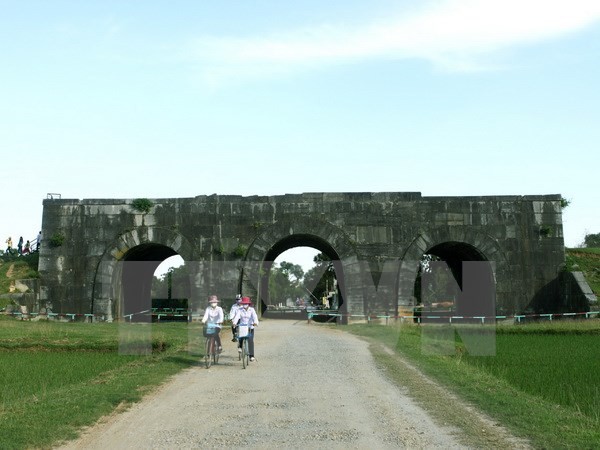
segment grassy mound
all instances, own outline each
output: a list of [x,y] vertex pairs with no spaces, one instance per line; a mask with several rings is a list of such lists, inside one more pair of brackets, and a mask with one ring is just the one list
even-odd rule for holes
[[573,248],[569,249],[566,249],[566,268],[570,271],[582,271],[588,283],[596,296],[600,296],[600,248]]
[[[32,253],[32,254],[19,257],[15,255],[7,255],[5,254],[0,257],[0,294],[5,294],[10,292],[11,286],[16,280],[34,278],[39,278],[38,267],[39,253]],[[0,299],[0,309],[4,308],[11,301],[8,299]]]

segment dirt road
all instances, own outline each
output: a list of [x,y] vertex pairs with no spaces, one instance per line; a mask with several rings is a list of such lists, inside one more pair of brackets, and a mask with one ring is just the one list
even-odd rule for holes
[[181,448],[218,448],[222,447],[267,448],[456,448],[461,447],[451,430],[436,425],[422,409],[383,376],[375,365],[365,342],[345,332],[303,322],[264,320],[256,333],[256,361],[243,371],[228,331],[224,332],[224,350],[219,364],[207,370],[200,365],[180,373],[153,395],[119,415],[115,415],[95,426],[80,438],[63,448],[67,449],[146,448],[164,449]]

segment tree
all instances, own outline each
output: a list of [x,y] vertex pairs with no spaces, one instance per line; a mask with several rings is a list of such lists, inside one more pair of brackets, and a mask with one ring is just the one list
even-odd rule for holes
[[589,248],[594,247],[600,247],[600,233],[595,233],[597,234],[587,234],[584,239],[584,242],[585,246]]
[[152,299],[163,299],[159,302],[153,300],[153,307],[187,307],[187,300],[190,296],[190,285],[189,274],[185,266],[185,264],[176,268],[172,267],[160,277],[153,277],[152,282]]
[[304,277],[304,281],[305,289],[309,289],[306,286],[314,287],[311,292],[313,297],[320,300],[323,297],[328,295],[328,289],[331,289],[334,285],[335,275],[335,271],[333,263],[329,257],[323,253],[318,253],[313,259],[316,265],[307,272]]
[[274,263],[270,269],[269,278],[269,296],[271,304],[276,303],[284,303],[289,298],[294,299],[303,295],[301,284],[304,274],[302,267],[299,265],[283,261],[280,264]]
[[[454,289],[456,285],[451,270],[447,267],[435,264],[443,261],[439,256],[431,254],[423,254],[419,264],[419,267],[414,287],[414,295],[418,304],[428,304],[437,299],[445,298],[454,300],[457,294]],[[436,266],[436,270],[432,269]]]
[[295,281],[290,279],[290,276],[294,276],[296,283],[300,281],[304,276],[304,272],[301,266],[296,264],[290,263],[283,260],[280,264],[280,269],[287,277],[291,282]]

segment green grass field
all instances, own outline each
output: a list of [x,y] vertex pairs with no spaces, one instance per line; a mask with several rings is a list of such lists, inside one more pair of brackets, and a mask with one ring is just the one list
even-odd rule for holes
[[463,358],[465,362],[507,382],[518,389],[562,406],[571,408],[595,420],[600,424],[600,326],[597,321],[589,321],[585,323],[575,323],[570,331],[566,326],[570,323],[557,324],[558,331],[551,326],[544,327],[517,327],[517,331],[506,327],[498,330],[497,339],[497,355],[493,357],[475,357],[467,355]]
[[421,327],[413,325],[395,326],[355,325],[348,328],[351,332],[383,342],[410,360],[427,374],[504,424],[517,435],[530,439],[537,448],[597,448],[600,441],[600,332],[600,320],[589,320],[499,327],[496,334],[496,356],[469,356],[459,338],[456,339],[456,354],[447,356],[422,353]]
[[[410,324],[400,326],[353,325],[343,329],[383,343],[410,360],[423,371],[507,426],[517,435],[528,438],[539,448],[594,448],[600,440],[600,363],[600,320],[564,321],[496,327],[496,356],[477,357],[469,355],[460,339],[456,339],[456,353],[449,356],[422,354],[422,327]],[[119,325],[103,323],[92,324],[76,323],[26,322],[3,318],[0,322],[1,405],[0,414],[0,449],[48,447],[62,440],[76,437],[78,428],[91,424],[120,405],[136,401],[171,375],[198,362],[200,354],[189,354],[190,325],[179,323],[153,325],[151,329],[152,356],[123,356],[118,353]],[[200,328],[190,334],[200,337]],[[375,355],[385,365],[385,356]]]
[[103,323],[94,324],[42,322],[25,322],[2,318],[0,322],[0,381],[2,385],[0,392],[0,449],[47,448],[62,440],[76,437],[78,428],[93,423],[103,415],[111,413],[118,406],[136,401],[170,376],[185,368],[197,363],[199,355],[190,355],[187,350],[188,328],[180,324],[162,324],[151,328],[152,355],[146,356],[134,356],[120,355],[118,351],[118,325]]

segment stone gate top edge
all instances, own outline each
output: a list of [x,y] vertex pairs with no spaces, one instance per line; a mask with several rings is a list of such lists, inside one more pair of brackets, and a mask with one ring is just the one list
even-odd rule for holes
[[[222,194],[200,195],[193,197],[176,197],[154,198],[149,199],[159,203],[179,201],[209,201],[213,200],[226,201],[234,201],[238,200],[263,202],[276,201],[318,200],[333,201],[351,200],[358,201],[411,201],[424,200],[443,201],[452,200],[475,201],[558,201],[562,198],[561,194],[511,195],[484,195],[456,196],[423,196],[421,192],[397,192],[384,191],[380,192],[315,192],[291,193],[272,195],[248,195]],[[43,204],[65,205],[80,204],[110,204],[127,203],[132,202],[133,198],[120,198],[44,199]]]

